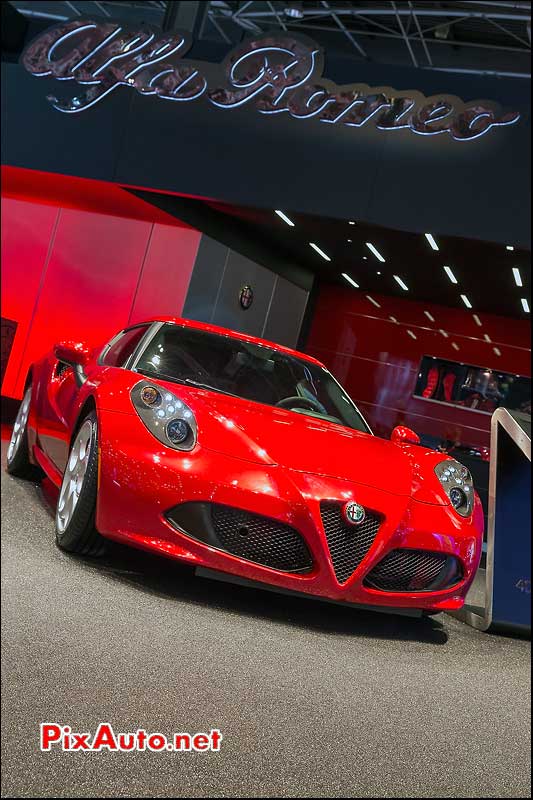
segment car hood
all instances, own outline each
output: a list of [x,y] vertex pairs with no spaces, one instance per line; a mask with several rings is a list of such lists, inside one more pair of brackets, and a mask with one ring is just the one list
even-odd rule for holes
[[409,445],[398,445],[377,437],[306,415],[209,392],[188,390],[189,401],[197,416],[199,442],[202,447],[256,463],[267,465],[279,465],[294,471],[346,480],[384,490],[397,495],[415,495],[424,502],[446,504],[447,500],[433,471],[434,465],[444,458],[430,449]]

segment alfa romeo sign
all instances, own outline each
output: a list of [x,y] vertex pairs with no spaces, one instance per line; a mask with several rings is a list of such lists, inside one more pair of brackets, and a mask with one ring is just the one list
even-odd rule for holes
[[388,87],[372,87],[358,83],[339,86],[323,77],[324,55],[320,47],[308,38],[277,33],[249,40],[235,48],[221,65],[182,59],[192,44],[187,34],[179,31],[162,32],[143,27],[132,29],[118,23],[77,19],[51,28],[41,34],[26,48],[21,57],[23,67],[36,77],[52,77],[62,82],[71,80],[83,88],[73,97],[47,97],[57,111],[73,114],[86,111],[122,87],[166,101],[183,104],[199,100],[226,111],[249,105],[262,114],[279,115],[301,121],[313,119],[325,123],[356,128],[372,126],[379,131],[407,130],[422,136],[447,135],[458,141],[470,141],[488,133],[493,127],[514,124],[521,118],[517,111],[502,111],[496,104],[486,101],[465,102],[452,95],[425,96],[417,91],[398,91]]

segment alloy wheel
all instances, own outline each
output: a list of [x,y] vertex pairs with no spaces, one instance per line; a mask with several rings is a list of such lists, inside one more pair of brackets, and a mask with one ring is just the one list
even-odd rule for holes
[[70,452],[63,478],[56,514],[56,523],[58,534],[64,533],[71,520],[80,496],[88,466],[92,443],[93,426],[91,420],[86,420],[78,431]]
[[10,463],[18,452],[26,432],[27,423],[29,415],[31,396],[31,387],[29,387],[26,392],[17,414],[7,452],[7,462]]

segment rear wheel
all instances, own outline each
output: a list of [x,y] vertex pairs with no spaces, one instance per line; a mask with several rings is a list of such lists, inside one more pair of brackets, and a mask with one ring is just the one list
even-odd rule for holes
[[31,464],[29,457],[29,450],[27,433],[28,421],[30,410],[32,389],[30,385],[26,390],[22,401],[19,408],[12,432],[7,452],[7,463],[6,468],[8,473],[14,476],[24,478],[33,478],[37,477],[38,471],[36,467]]
[[64,474],[56,511],[56,539],[59,547],[67,551],[84,555],[98,556],[105,551],[105,541],[95,528],[95,520],[98,474],[98,426],[96,412],[91,412],[82,421],[74,436]]

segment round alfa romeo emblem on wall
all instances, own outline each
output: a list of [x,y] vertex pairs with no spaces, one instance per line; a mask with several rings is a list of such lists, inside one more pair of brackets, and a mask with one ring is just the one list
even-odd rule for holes
[[362,506],[355,502],[349,502],[345,504],[343,511],[345,519],[348,523],[353,525],[357,525],[361,524],[364,520],[366,515],[365,510]]
[[249,309],[253,302],[254,296],[253,289],[248,285],[246,285],[241,288],[239,295],[239,302],[242,308],[245,310]]

